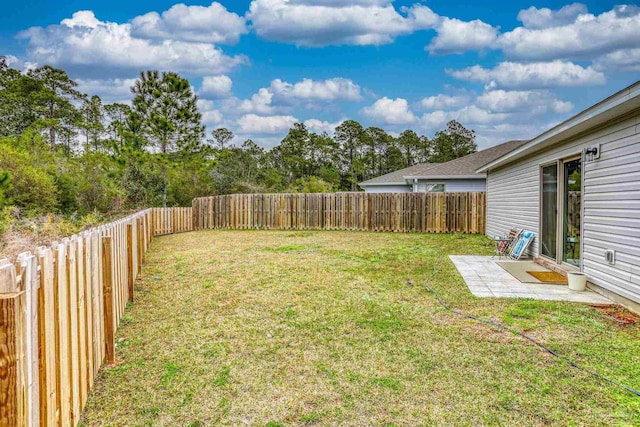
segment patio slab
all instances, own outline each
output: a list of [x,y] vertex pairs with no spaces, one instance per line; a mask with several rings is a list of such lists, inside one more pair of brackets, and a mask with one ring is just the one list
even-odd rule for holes
[[588,289],[584,291],[573,291],[566,285],[527,283],[523,283],[501,268],[491,256],[469,256],[451,255],[450,258],[458,270],[473,295],[479,297],[528,298],[543,300],[580,302],[595,305],[609,305],[614,302],[605,297]]

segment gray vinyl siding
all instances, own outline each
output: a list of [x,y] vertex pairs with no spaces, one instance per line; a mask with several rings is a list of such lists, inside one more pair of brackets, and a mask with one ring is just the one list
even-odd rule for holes
[[418,180],[417,192],[424,192],[428,184],[445,183],[445,192],[482,192],[486,191],[486,179],[444,179],[442,180]]
[[376,185],[374,186],[365,186],[365,192],[370,193],[380,193],[401,192],[412,192],[412,185]]
[[[540,165],[580,153],[584,147],[600,144],[601,152],[600,159],[583,163],[582,269],[589,276],[589,281],[611,292],[640,303],[640,113],[636,113],[630,117],[556,146],[552,149],[542,152],[489,172],[487,182],[487,235],[491,236],[503,234],[513,227],[525,228],[536,233],[531,253],[537,257],[540,207]],[[611,266],[603,260],[604,249],[616,249],[616,262]]]

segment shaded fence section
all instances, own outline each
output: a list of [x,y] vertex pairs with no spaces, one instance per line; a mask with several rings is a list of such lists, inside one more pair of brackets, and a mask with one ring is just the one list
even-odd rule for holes
[[113,362],[115,355],[114,334],[128,302],[134,302],[134,281],[138,275],[154,233],[155,218],[172,218],[171,226],[160,230],[158,234],[191,230],[191,208],[167,208],[158,210],[148,209],[111,223],[88,230],[46,247],[39,247],[19,255],[16,264],[0,258],[0,426],[76,426],[97,373],[104,362]]
[[192,207],[175,207],[173,208],[152,208],[154,235],[170,234],[191,231],[193,230],[193,222]]
[[244,194],[198,198],[193,200],[193,229],[309,229],[447,233],[453,232],[466,233],[485,233],[486,196],[484,192],[469,193],[338,193],[316,194]]

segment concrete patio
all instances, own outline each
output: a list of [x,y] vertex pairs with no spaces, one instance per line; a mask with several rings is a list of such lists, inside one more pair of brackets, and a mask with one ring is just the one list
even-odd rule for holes
[[608,305],[614,303],[605,297],[588,289],[584,291],[573,291],[566,285],[535,283],[522,283],[497,264],[491,256],[463,256],[451,255],[450,258],[465,281],[472,294],[478,297],[527,298],[542,300],[567,301],[585,303],[596,305]]

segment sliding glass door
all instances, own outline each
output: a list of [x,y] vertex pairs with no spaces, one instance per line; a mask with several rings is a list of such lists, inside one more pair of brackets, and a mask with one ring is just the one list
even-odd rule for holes
[[541,207],[540,254],[551,259],[560,264],[564,263],[579,267],[580,263],[581,203],[581,158],[559,161],[542,167],[541,187],[542,185]]
[[558,163],[542,167],[542,197],[541,218],[542,222],[541,233],[541,254],[555,260],[557,256],[557,234],[558,180]]

